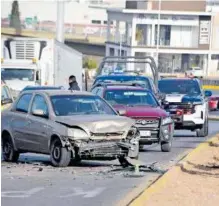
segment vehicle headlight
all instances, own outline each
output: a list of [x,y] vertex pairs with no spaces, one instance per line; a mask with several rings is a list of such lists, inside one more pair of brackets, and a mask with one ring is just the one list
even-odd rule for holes
[[136,134],[138,131],[136,127],[134,126],[132,126],[128,132],[127,137],[128,139],[132,139],[135,134],[136,136]]
[[68,133],[67,136],[69,137],[82,138],[86,138],[90,136],[84,131],[80,129],[76,129],[72,128],[73,129],[68,129]]
[[172,117],[167,117],[162,120],[162,125],[170,124],[174,121],[170,118]]

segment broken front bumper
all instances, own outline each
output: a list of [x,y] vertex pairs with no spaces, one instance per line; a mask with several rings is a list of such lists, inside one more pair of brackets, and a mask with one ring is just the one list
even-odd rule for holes
[[93,141],[77,143],[75,145],[78,149],[78,155],[79,155],[81,159],[87,159],[106,160],[112,160],[122,156],[127,157],[127,156],[133,158],[137,157],[139,152],[139,143],[137,138],[136,137],[135,141],[129,141],[131,142],[123,141]]

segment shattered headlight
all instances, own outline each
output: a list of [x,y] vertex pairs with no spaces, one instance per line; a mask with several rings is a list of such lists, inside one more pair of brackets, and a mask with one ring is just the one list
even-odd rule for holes
[[134,136],[135,136],[138,131],[136,127],[134,126],[132,126],[128,132],[127,137],[128,139],[132,139],[133,137]]
[[90,136],[86,133],[86,132],[81,129],[78,129],[70,128],[69,127],[67,136],[70,137],[82,138],[86,138]]
[[170,118],[172,117],[167,117],[162,120],[162,125],[165,125],[170,124],[174,121]]

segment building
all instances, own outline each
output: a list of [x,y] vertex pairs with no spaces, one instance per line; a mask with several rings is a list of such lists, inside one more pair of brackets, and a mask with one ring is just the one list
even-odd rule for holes
[[[127,1],[125,9],[108,9],[108,22],[115,22],[116,27],[114,35],[111,35],[110,26],[108,23],[106,50],[106,55],[120,55],[141,56],[152,56],[158,61],[159,71],[164,72],[184,72],[191,67],[198,67],[203,68],[206,74],[215,74],[216,71],[219,75],[219,10],[212,10],[213,7],[208,5],[206,1],[184,1],[180,0],[170,1],[157,1],[149,0],[144,2],[132,1]],[[206,11],[207,9],[212,11]]]

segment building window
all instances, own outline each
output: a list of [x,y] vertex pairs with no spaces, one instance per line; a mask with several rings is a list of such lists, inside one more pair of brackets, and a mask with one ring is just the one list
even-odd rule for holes
[[[107,24],[108,22],[109,21],[104,21],[104,24]],[[111,21],[111,26],[113,23],[113,21]]]
[[92,20],[92,24],[101,24],[101,21],[99,20]]
[[110,48],[110,56],[114,56],[114,53],[115,49],[114,48]]
[[217,70],[219,70],[219,61],[218,59]]

